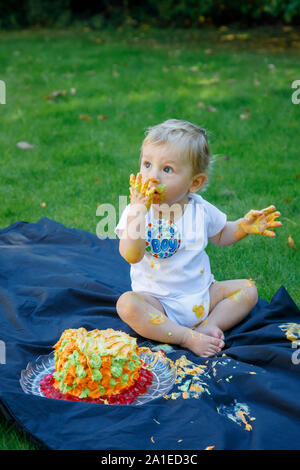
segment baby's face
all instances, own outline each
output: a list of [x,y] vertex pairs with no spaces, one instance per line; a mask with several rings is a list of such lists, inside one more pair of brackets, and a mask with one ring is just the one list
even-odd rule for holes
[[147,142],[143,147],[140,171],[142,175],[143,180],[153,177],[159,180],[160,184],[166,185],[165,190],[165,198],[163,202],[170,205],[176,203],[184,202],[192,182],[192,169],[191,165],[180,153],[176,147],[170,144],[156,145]]

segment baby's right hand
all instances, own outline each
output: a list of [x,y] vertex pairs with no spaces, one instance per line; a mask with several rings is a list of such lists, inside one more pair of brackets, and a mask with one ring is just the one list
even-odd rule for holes
[[143,204],[148,211],[153,201],[154,193],[159,195],[159,202],[163,201],[163,193],[165,185],[161,185],[158,187],[155,185],[159,184],[159,180],[152,177],[147,180],[143,182],[141,173],[138,173],[136,178],[134,174],[131,174],[130,179],[130,198],[132,204]]

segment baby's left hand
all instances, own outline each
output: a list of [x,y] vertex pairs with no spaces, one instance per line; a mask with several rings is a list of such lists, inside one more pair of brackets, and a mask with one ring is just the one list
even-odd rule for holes
[[274,220],[281,215],[280,212],[273,212],[277,208],[273,205],[270,206],[261,210],[250,210],[243,218],[238,224],[243,231],[248,234],[259,234],[270,237],[274,237],[277,235],[272,231],[266,229],[282,226],[282,223]]

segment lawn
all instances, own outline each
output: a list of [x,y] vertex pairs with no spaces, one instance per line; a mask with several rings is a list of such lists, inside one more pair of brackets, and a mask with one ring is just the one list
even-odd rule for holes
[[[299,128],[300,106],[292,103],[292,82],[300,78],[300,34],[292,28],[240,31],[223,28],[194,31],[189,30],[159,31],[145,27],[136,30],[125,29],[96,31],[85,28],[55,31],[39,29],[15,32],[0,32],[0,79],[6,82],[6,105],[0,105],[0,146],[2,209],[0,215],[0,228],[5,227],[19,220],[34,222],[45,216],[66,225],[95,233],[99,217],[95,214],[99,204],[110,203],[118,207],[118,196],[128,194],[129,173],[137,172],[140,147],[146,128],[169,118],[184,119],[205,127],[210,132],[210,146],[215,158],[207,190],[200,195],[227,213],[229,220],[236,220],[252,208],[261,209],[273,203],[281,213],[282,227],[276,230],[276,239],[252,235],[235,245],[223,248],[209,245],[207,249],[216,279],[252,278],[256,283],[260,297],[268,301],[280,286],[284,285],[296,303],[300,305],[299,264],[300,237],[297,230],[300,222],[299,205],[300,170],[299,165]],[[0,449],[35,448],[1,417],[0,422]],[[32,148],[26,149],[18,147],[19,142],[27,142]]]

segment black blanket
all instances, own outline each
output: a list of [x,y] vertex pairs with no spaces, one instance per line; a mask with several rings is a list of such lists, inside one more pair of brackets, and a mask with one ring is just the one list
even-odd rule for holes
[[[170,347],[146,340],[136,335],[117,315],[115,305],[120,293],[130,289],[129,266],[118,253],[118,240],[99,240],[96,235],[84,231],[68,228],[47,218],[42,218],[36,223],[17,222],[0,231],[0,403],[3,414],[42,446],[51,449],[140,449],[149,450],[256,449],[300,449],[299,419],[300,415],[299,397],[300,347],[297,343],[300,335],[299,310],[283,286],[279,288],[269,303],[261,299],[246,319],[226,334],[226,346],[219,355],[208,358],[199,358],[192,353],[176,346]],[[50,399],[24,393],[19,382],[22,369],[40,355],[48,354],[64,329],[79,327],[104,329],[108,328],[121,329],[138,338],[138,344],[144,343],[156,349],[164,349],[167,355],[177,366],[177,382],[167,395],[140,406],[87,404]]]

